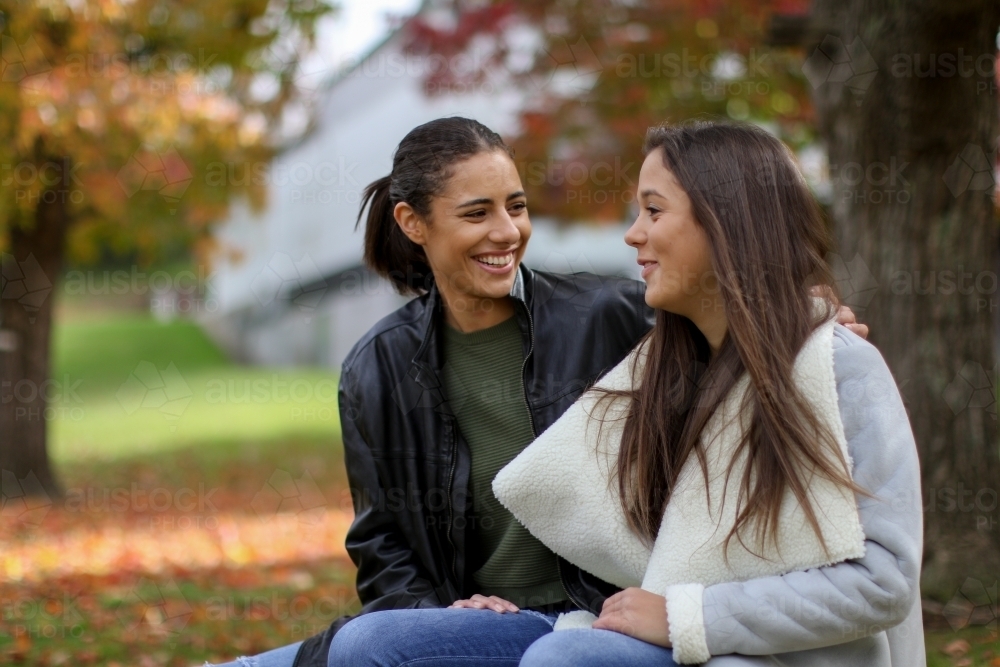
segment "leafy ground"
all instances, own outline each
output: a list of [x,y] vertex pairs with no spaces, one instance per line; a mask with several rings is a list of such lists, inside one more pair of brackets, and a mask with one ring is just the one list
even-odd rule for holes
[[[352,516],[340,446],[335,397],[336,375],[323,370],[243,368],[229,363],[194,324],[182,321],[160,323],[143,313],[93,300],[61,303],[55,336],[55,384],[49,415],[51,452],[66,496],[19,506],[8,500],[0,519],[0,664],[49,665],[184,666],[227,660],[302,640],[359,606],[353,589],[354,569],[343,549],[344,534]],[[978,624],[955,631],[940,613],[927,613],[927,640],[929,667],[1000,667],[997,619],[979,609]]]
[[973,626],[955,631],[948,628],[925,628],[928,662],[928,667],[1000,667],[1000,641],[998,641],[996,621],[988,625]]
[[[0,664],[51,665],[198,665],[262,651],[296,641],[321,631],[335,618],[356,609],[352,565],[343,552],[343,537],[351,516],[338,492],[345,487],[340,466],[328,464],[328,441],[291,439],[282,442],[246,443],[237,448],[202,446],[108,462],[80,462],[62,471],[69,493],[36,521],[6,521],[0,546],[0,598],[3,602],[0,630]],[[159,505],[169,491],[177,502],[172,508]],[[284,491],[285,508],[274,503]],[[177,495],[181,489],[193,490],[191,495]],[[288,471],[291,484],[279,477]]]

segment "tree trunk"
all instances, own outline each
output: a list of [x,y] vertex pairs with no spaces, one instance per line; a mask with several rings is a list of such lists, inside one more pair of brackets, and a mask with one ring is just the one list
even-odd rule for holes
[[839,249],[831,263],[845,299],[871,327],[871,340],[885,356],[904,397],[921,457],[925,527],[923,595],[943,601],[953,598],[969,576],[988,588],[1000,577],[1000,475],[993,324],[1000,301],[995,266],[998,237],[992,196],[997,146],[998,112],[995,72],[1000,6],[995,0],[929,0],[905,2],[882,0],[818,0],[814,6],[819,25],[835,26],[837,31],[807,51],[806,74],[813,85],[821,132],[829,153],[834,192],[833,215]]
[[[29,521],[33,510],[47,509],[48,501],[60,497],[60,490],[50,467],[46,447],[47,421],[67,407],[68,389],[50,381],[50,340],[54,299],[53,284],[57,281],[63,258],[67,220],[66,198],[70,195],[69,189],[55,186],[41,192],[32,225],[25,229],[15,225],[10,229],[8,251],[2,258],[3,284],[0,302],[0,425],[0,490],[3,502],[2,513],[7,516],[23,515]],[[66,167],[62,160],[48,164]]]

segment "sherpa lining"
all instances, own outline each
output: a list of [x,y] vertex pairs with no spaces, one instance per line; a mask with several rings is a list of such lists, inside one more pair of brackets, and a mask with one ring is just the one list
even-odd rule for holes
[[[751,533],[744,540],[764,557],[753,554],[737,540],[730,541],[727,565],[721,545],[735,521],[739,485],[745,465],[745,456],[739,457],[726,484],[726,471],[740,441],[745,418],[737,419],[742,398],[750,383],[744,374],[709,421],[702,436],[708,463],[710,505],[706,501],[705,481],[696,456],[685,462],[665,511],[657,538],[651,549],[628,528],[615,485],[608,482],[614,468],[628,405],[625,399],[598,401],[599,391],[589,390],[562,416],[497,474],[492,484],[495,495],[531,533],[558,554],[597,577],[623,588],[636,585],[665,597],[669,587],[684,584],[709,586],[819,567],[864,556],[864,538],[854,494],[819,476],[809,486],[814,511],[830,553],[825,553],[803,510],[789,490],[781,509],[776,542],[756,545]],[[839,411],[832,345],[834,323],[831,319],[813,331],[796,358],[792,373],[799,390],[834,438],[846,463],[851,464]],[[702,619],[670,619],[688,629],[694,621],[702,625],[674,643],[675,660],[682,663],[705,661]],[[637,361],[637,375],[646,356],[639,346],[598,383],[597,388],[630,389],[633,361]],[[837,460],[834,451],[827,452],[831,460]]]

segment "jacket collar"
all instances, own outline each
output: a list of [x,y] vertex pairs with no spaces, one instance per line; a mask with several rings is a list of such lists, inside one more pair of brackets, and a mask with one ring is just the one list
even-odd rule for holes
[[520,265],[510,292],[510,296],[519,301],[527,305],[528,298],[526,284],[527,280],[524,276],[533,277],[532,271],[522,264]]
[[[429,389],[438,388],[440,384],[439,373],[444,361],[441,346],[440,328],[443,324],[443,298],[435,282],[426,296],[426,306],[418,321],[421,343],[412,360],[410,375],[420,386]],[[523,333],[530,337],[531,325],[531,294],[530,285],[533,280],[533,272],[522,263],[518,268],[510,293],[517,303],[515,309],[518,319],[523,320],[521,328]],[[526,349],[530,349],[531,340],[526,340]]]
[[[602,379],[595,390],[586,393],[555,422],[497,474],[491,486],[496,497],[536,537],[563,558],[603,580],[621,587],[636,586],[661,594],[667,585],[694,583],[705,585],[750,579],[817,567],[864,555],[864,536],[854,495],[821,477],[811,484],[810,493],[829,552],[823,549],[794,498],[786,499],[776,541],[764,549],[765,558],[758,558],[740,542],[724,549],[724,540],[736,518],[736,501],[746,461],[739,454],[745,426],[740,416],[749,376],[742,376],[701,433],[708,462],[708,488],[696,456],[685,462],[669,500],[658,535],[652,548],[629,529],[618,498],[617,484],[609,483],[630,404],[624,397],[600,405],[604,390],[628,390],[634,386],[634,363],[645,363],[644,345],[637,348]],[[793,370],[795,382],[821,422],[829,428],[844,460],[851,461],[839,408],[832,344],[834,324],[832,319],[817,328],[799,351]]]

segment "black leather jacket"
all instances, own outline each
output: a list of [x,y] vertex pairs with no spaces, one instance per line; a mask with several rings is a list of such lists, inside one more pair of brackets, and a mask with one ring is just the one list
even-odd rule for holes
[[[476,592],[471,575],[478,563],[471,536],[476,527],[468,491],[470,454],[443,389],[442,312],[440,293],[434,288],[379,322],[355,346],[344,361],[340,383],[339,402],[346,465],[356,516],[346,538],[346,549],[357,567],[357,593],[363,605],[361,613],[389,609],[445,607]],[[644,304],[645,285],[636,281],[585,274],[561,275],[532,271],[522,266],[512,289],[524,346],[523,389],[536,436],[550,426],[593,382],[623,359],[653,325],[653,311]],[[560,578],[573,604],[599,615],[604,599],[618,590],[559,557]],[[331,638],[352,616],[337,618],[326,631],[305,640],[292,667],[326,667]]]

